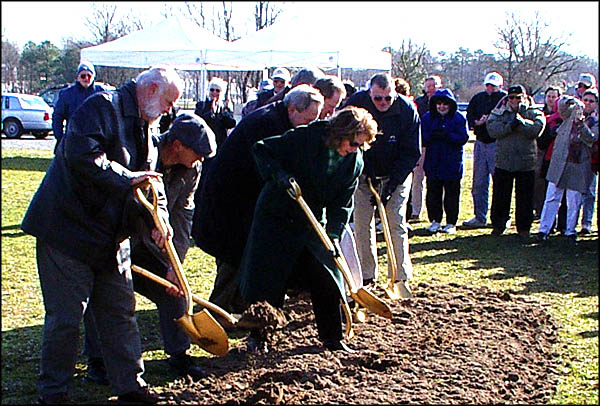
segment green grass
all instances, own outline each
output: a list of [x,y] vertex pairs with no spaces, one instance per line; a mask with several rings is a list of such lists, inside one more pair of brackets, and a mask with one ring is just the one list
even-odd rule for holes
[[[558,387],[549,404],[598,404],[598,233],[584,237],[577,248],[570,247],[562,238],[553,236],[547,245],[541,246],[536,243],[520,244],[513,229],[501,237],[489,237],[490,229],[461,230],[454,236],[426,236],[423,232],[428,222],[413,223],[417,233],[411,240],[411,256],[414,266],[414,285],[425,282],[433,287],[451,282],[488,287],[524,296],[548,304],[547,309],[560,326],[559,339],[554,350],[560,361]],[[41,330],[43,325],[44,311],[35,262],[35,239],[21,232],[19,226],[25,211],[52,158],[52,151],[16,150],[2,150],[2,404],[32,404],[38,396],[35,383],[39,369]],[[153,303],[136,294],[138,313],[146,370],[144,378],[159,390],[170,386],[178,379],[168,371],[158,329],[158,317]],[[192,246],[183,264],[193,292],[205,298],[209,295],[215,275],[213,258]],[[110,396],[109,389],[86,384],[81,381],[85,366],[84,359],[79,357],[70,395],[78,403],[100,403]],[[460,223],[472,216],[470,189],[471,157],[465,158],[465,176],[462,182]],[[193,345],[193,355],[210,356]],[[469,155],[473,151],[470,142],[465,149]],[[384,255],[380,260],[381,266],[386,265]],[[531,232],[538,231],[536,222]],[[593,229],[597,229],[596,218]]]

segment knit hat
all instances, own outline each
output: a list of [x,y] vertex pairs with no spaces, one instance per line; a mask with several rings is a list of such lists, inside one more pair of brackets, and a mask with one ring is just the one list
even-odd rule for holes
[[215,135],[211,128],[206,123],[203,119],[195,114],[181,113],[174,121],[166,136],[170,143],[177,138],[184,146],[193,150],[198,155],[207,158],[213,157],[216,153],[217,148]]
[[79,65],[75,76],[79,76],[79,75],[83,70],[88,71],[93,75],[91,76],[95,77],[95,69],[93,64],[87,61],[82,61]]

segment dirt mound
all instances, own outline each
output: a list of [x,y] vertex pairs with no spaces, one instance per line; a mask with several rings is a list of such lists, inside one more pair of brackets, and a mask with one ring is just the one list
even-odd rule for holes
[[[294,296],[285,304],[284,313],[289,321],[272,332],[271,339],[274,344],[267,354],[249,354],[242,342],[223,357],[206,359],[201,363],[210,375],[200,382],[178,381],[164,395],[168,397],[167,404],[214,404],[219,403],[242,404],[252,403],[273,404],[283,403],[294,404],[341,403],[358,404],[389,403],[453,404],[526,403],[547,403],[557,383],[556,358],[551,346],[557,341],[557,327],[541,303],[483,288],[466,287],[453,284],[446,286],[430,286],[422,284],[413,288],[414,298],[390,303],[395,316],[391,321],[371,314],[367,322],[353,325],[357,335],[349,344],[358,353],[350,354],[323,350],[317,336],[310,302],[305,295]],[[377,290],[378,296],[385,297],[383,291]]]

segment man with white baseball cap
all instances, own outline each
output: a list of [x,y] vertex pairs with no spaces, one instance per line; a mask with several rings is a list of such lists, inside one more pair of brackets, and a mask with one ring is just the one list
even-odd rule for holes
[[506,94],[502,89],[504,79],[500,73],[492,71],[485,76],[483,84],[486,89],[473,96],[467,108],[467,120],[476,137],[473,159],[472,193],[475,217],[462,223],[464,227],[484,227],[487,222],[490,178],[493,174],[495,166],[496,146],[495,139],[489,136],[486,126],[486,122],[491,111]]

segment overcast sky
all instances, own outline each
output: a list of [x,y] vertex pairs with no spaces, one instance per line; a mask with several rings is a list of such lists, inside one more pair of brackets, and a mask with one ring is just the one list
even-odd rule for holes
[[[284,12],[282,18],[300,17],[307,20],[307,29],[316,29],[317,24],[311,24],[317,15],[330,18],[330,24],[339,24],[340,38],[323,38],[323,41],[340,41],[345,32],[353,35],[353,41],[363,41],[362,45],[368,44],[377,47],[390,46],[395,49],[399,48],[403,40],[411,39],[416,44],[425,44],[435,54],[440,51],[455,52],[460,47],[494,53],[494,42],[498,39],[497,30],[506,20],[507,13],[514,12],[524,20],[532,20],[536,11],[544,21],[549,23],[548,34],[565,40],[568,44],[562,49],[576,56],[586,55],[598,61],[598,1],[579,2],[542,1],[538,2],[287,2],[282,5]],[[2,39],[17,43],[21,48],[29,39],[37,44],[47,39],[58,47],[62,47],[64,39],[70,37],[91,40],[91,33],[85,25],[85,18],[90,12],[90,2],[26,2],[2,1]],[[164,2],[147,2],[118,2],[120,11],[126,12],[130,10],[149,26],[161,20]],[[252,15],[253,2],[242,2],[234,7],[238,18],[238,26],[244,26],[244,30],[253,30]]]

